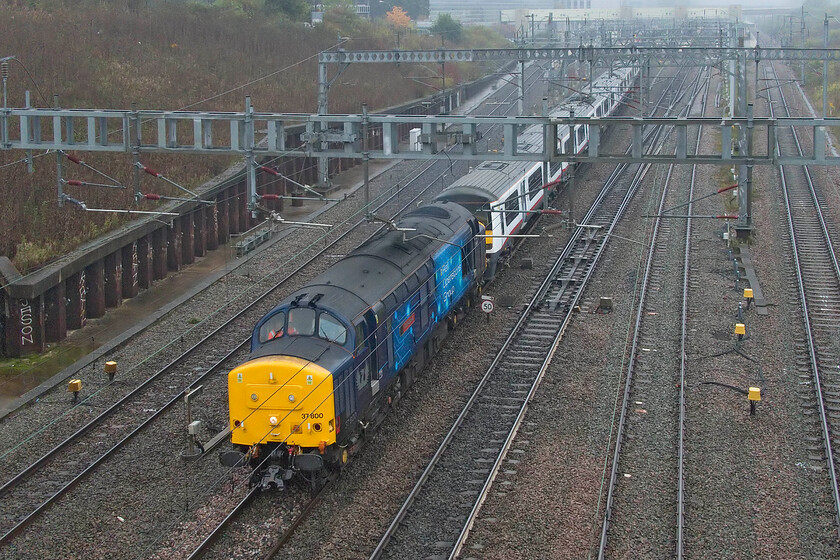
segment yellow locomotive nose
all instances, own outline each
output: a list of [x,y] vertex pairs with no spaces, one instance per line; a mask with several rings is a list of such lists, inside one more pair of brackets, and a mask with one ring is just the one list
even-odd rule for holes
[[332,375],[325,369],[305,360],[288,356],[268,356],[249,361],[232,370],[228,375],[231,443],[251,446],[255,444],[280,443],[308,448],[324,447],[335,443],[335,425]]

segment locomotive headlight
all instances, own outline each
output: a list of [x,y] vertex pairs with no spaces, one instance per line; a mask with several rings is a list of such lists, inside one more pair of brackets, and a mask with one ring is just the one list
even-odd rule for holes
[[295,396],[293,394],[289,394],[288,398],[289,402],[295,402]]
[[276,416],[272,416],[269,418],[269,422],[272,426],[276,426],[278,422],[278,420]]
[[257,401],[258,399],[258,395],[255,393],[254,392],[251,396],[251,400],[253,401]]

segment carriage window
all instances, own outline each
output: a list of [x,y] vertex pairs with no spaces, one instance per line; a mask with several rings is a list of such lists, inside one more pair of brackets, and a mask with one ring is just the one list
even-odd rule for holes
[[334,343],[342,345],[346,342],[347,334],[345,327],[336,319],[328,313],[321,313],[319,319],[318,336]]
[[543,184],[542,175],[542,167],[540,167],[531,174],[528,179],[528,191],[529,199],[533,200],[535,198],[540,194],[540,191]]
[[284,332],[285,316],[285,312],[279,312],[271,317],[260,327],[259,334],[259,341],[263,343],[273,339],[283,336]]
[[562,153],[566,154],[570,154],[571,153],[570,144],[571,136],[568,137],[564,139]]
[[314,309],[306,307],[294,308],[289,310],[289,315],[287,331],[287,335],[298,335],[311,336],[315,334],[315,323],[316,313]]
[[518,193],[514,192],[506,199],[505,204],[505,211],[504,215],[505,219],[505,223],[508,227],[515,221],[518,215],[517,212],[519,210]]

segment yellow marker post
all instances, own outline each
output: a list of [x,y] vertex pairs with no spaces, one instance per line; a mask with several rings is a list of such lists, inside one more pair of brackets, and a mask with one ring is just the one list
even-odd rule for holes
[[735,326],[735,331],[734,331],[737,336],[736,348],[739,348],[742,341],[746,332],[745,324],[741,323],[736,323]]
[[748,399],[750,402],[750,414],[751,416],[755,415],[756,403],[761,400],[761,389],[758,387],[749,387],[748,392]]
[[73,379],[68,382],[68,386],[67,391],[73,393],[73,401],[74,403],[78,402],[78,394],[82,387],[82,383],[80,379]]
[[747,309],[749,309],[752,301],[754,297],[753,294],[753,290],[750,288],[745,288],[743,292],[743,295],[747,302]]
[[109,376],[109,381],[113,381],[115,375],[117,371],[117,361],[107,361],[104,365],[104,372]]

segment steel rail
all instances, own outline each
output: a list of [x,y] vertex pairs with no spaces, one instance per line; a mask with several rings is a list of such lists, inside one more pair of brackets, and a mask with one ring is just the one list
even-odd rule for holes
[[[191,354],[213,339],[219,332],[296,275],[362,224],[367,223],[366,219],[361,219],[327,246],[282,279],[252,302],[173,361],[77,431],[67,439],[16,476],[0,489],[0,494],[18,485],[34,473],[34,471],[80,437],[91,430],[121,406],[129,401],[159,377],[168,372],[184,360],[186,354]],[[6,543],[19,533],[57,499],[75,486],[105,460],[125,445],[153,421],[181,400],[183,393],[179,393],[139,425],[121,440],[97,459],[91,463],[67,484],[51,496],[0,538],[0,544]],[[242,349],[251,340],[249,335],[223,357],[215,363],[204,373],[188,384],[187,388],[195,386],[215,372],[235,353]],[[443,173],[430,182],[420,193],[416,195],[399,210],[396,215],[408,208],[434,184]],[[398,190],[381,204],[380,208],[400,195]],[[424,171],[428,170],[436,162],[431,162]]]
[[254,486],[234,508],[211,532],[188,557],[188,560],[196,560],[203,557],[206,552],[219,537],[224,529],[255,499],[260,490],[258,486]]
[[[684,250],[680,344],[679,403],[679,416],[677,494],[677,525],[675,546],[677,559],[681,560],[684,555],[685,503],[685,450],[686,428],[686,399],[685,382],[687,362],[686,342],[688,335],[688,297],[691,249],[692,219],[688,217],[686,225],[686,236]],[[689,192],[689,201],[686,212],[689,216],[693,215],[694,201],[694,190],[696,183],[697,166],[693,164]],[[708,76],[707,92],[702,98],[701,114],[705,115],[708,98],[711,76]],[[703,127],[699,127],[695,147],[695,152],[699,150]]]
[[[674,165],[669,165],[664,186],[660,198],[658,211],[651,237],[640,289],[633,329],[633,336],[631,341],[623,391],[621,409],[617,426],[617,430],[603,519],[601,529],[601,534],[598,551],[599,560],[605,557],[608,540],[608,533],[611,521],[613,504],[616,488],[618,468],[627,420],[627,412],[629,407],[631,390],[633,386],[636,357],[638,353],[639,340],[641,336],[642,324],[650,279],[653,267],[656,246],[659,242],[659,230],[663,219],[661,215],[665,207],[666,198],[669,193],[670,179],[674,169]],[[684,111],[689,112],[700,91],[700,73],[689,105]],[[706,90],[708,94],[708,80]]]
[[[546,276],[508,336],[430,461],[370,556],[371,560],[380,558],[446,451],[499,365],[550,287],[554,278],[579,241],[583,238],[589,224],[622,172],[617,168],[613,172],[584,218],[583,225],[578,226],[573,236]],[[469,533],[470,528],[491,485],[496,472],[524,415],[527,405],[551,359],[549,355],[544,362],[521,409],[505,443],[496,458],[495,465],[478,498],[454,545],[450,558],[454,558],[459,552]],[[593,262],[597,262],[615,225],[628,205],[635,191],[631,186],[613,217],[612,225],[600,239]],[[549,354],[553,354],[570,318],[568,313],[559,328]],[[662,127],[657,127],[646,132],[646,139],[658,137]],[[645,173],[640,166],[635,175],[633,184],[638,185]],[[585,279],[577,285],[584,286],[594,268],[594,264],[586,272]],[[582,287],[576,293],[573,301],[576,302],[582,293]],[[618,167],[623,171],[627,168],[626,164]]]
[[[832,488],[831,489],[835,507],[835,520],[838,532],[840,535],[840,491],[832,446],[831,431],[828,422],[817,355],[817,346],[811,324],[811,317],[805,289],[805,279],[802,271],[799,246],[797,239],[793,212],[784,167],[779,165],[780,175],[787,214],[789,236],[792,245],[797,286],[806,334],[809,357],[813,374],[822,434],[826,453],[826,459]],[[827,234],[824,218],[817,202],[813,184],[809,182],[809,187],[816,212],[816,217],[824,234]],[[829,237],[825,236],[825,240],[835,266],[835,274],[837,274],[837,262],[833,255],[834,251]],[[789,113],[789,109],[781,87],[778,87],[785,110]],[[781,146],[777,136],[774,149],[781,154]],[[771,102],[769,104],[771,116],[775,113]],[[776,70],[771,63],[771,69],[776,77]]]
[[[229,525],[232,520],[243,512],[253,500],[254,495],[259,490],[256,486],[225,518],[211,533],[191,555],[190,560],[200,558],[219,537],[224,528]],[[317,494],[310,499],[307,504],[291,525],[264,556],[266,560],[273,558],[286,542],[290,539],[294,532],[313,510],[325,490],[335,478],[331,477],[326,484],[319,489]],[[411,206],[424,193],[421,192],[399,210],[397,215]],[[534,80],[526,89],[530,89],[538,80]],[[434,178],[426,190],[438,179]],[[532,75],[539,77],[540,73],[536,72]],[[430,161],[429,166],[434,165],[435,161]],[[245,344],[251,339],[245,340]],[[381,227],[376,231],[381,231]]]

